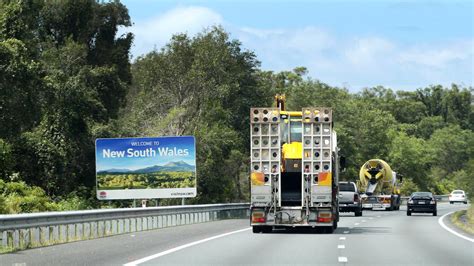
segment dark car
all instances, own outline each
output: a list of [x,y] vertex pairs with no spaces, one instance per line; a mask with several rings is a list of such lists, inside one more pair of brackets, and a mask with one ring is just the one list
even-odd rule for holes
[[431,192],[414,192],[410,197],[407,204],[407,214],[409,217],[413,213],[431,213],[434,215],[432,216],[437,216],[437,202],[435,198]]

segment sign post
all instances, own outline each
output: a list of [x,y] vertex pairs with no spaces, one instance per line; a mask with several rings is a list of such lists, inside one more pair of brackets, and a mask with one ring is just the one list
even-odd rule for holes
[[195,138],[191,136],[182,136],[178,137],[132,138],[96,139],[96,168],[97,198],[101,200],[128,199],[180,198],[196,197],[196,159]]

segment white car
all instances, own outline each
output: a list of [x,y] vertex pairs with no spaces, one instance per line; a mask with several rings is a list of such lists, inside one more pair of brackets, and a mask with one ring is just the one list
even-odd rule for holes
[[455,190],[451,192],[449,196],[449,200],[450,204],[452,204],[456,202],[462,202],[465,204],[467,204],[467,198],[465,192],[462,190]]

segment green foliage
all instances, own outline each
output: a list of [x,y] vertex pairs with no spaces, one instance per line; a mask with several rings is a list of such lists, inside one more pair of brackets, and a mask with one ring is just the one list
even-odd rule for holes
[[195,187],[195,176],[194,172],[167,172],[161,171],[157,172],[144,174],[131,173],[125,174],[116,173],[98,174],[97,176],[99,189],[134,189],[157,188],[180,188]]
[[410,196],[413,192],[420,191],[421,191],[417,184],[410,178],[404,178],[400,188],[400,191],[401,195],[408,196]]
[[391,141],[390,151],[388,155],[388,162],[397,172],[417,184],[422,190],[426,190],[430,184],[430,177],[428,174],[429,168],[428,159],[426,155],[427,151],[425,142],[424,140],[409,136],[402,132],[392,131],[389,138]]
[[85,185],[91,189],[95,183],[94,172],[94,140],[103,133],[111,134],[112,120],[118,117],[119,109],[124,106],[128,87],[131,82],[129,52],[133,36],[129,34],[117,36],[118,27],[131,25],[127,9],[119,1],[107,2],[99,2],[92,0],[77,1],[68,0],[64,1],[0,1],[0,108],[2,112],[0,116],[0,137],[9,143],[14,161],[13,170],[20,172],[24,182],[44,188],[48,195],[64,196],[76,190],[78,186]]
[[[126,7],[118,1],[38,1],[0,1],[0,181],[0,213],[77,209],[100,206],[95,197],[94,140],[99,137],[183,135],[195,135],[197,140],[197,177],[198,197],[187,202],[212,203],[248,200],[249,128],[249,108],[271,106],[276,93],[287,94],[287,110],[299,110],[304,107],[319,106],[332,107],[340,151],[347,159],[347,169],[341,179],[356,180],[361,165],[370,158],[384,158],[394,170],[406,176],[401,191],[406,194],[419,189],[445,194],[453,189],[464,189],[473,197],[474,108],[472,104],[473,87],[463,88],[454,84],[447,88],[437,85],[412,91],[396,91],[380,86],[365,89],[356,94],[306,77],[308,70],[303,66],[290,71],[274,72],[259,69],[260,63],[254,53],[243,49],[240,41],[231,39],[222,27],[209,28],[194,36],[180,34],[173,36],[166,46],[140,57],[131,65],[129,53],[133,38],[132,34],[117,35],[119,27],[132,25]],[[151,179],[153,186],[176,186],[177,176],[169,172],[167,176],[154,177],[138,175],[132,178],[132,186],[142,186]],[[107,185],[122,185],[123,176],[107,177]],[[178,200],[162,200],[162,204],[176,204]],[[131,201],[120,201],[114,206],[127,206]]]
[[30,212],[39,212],[57,210],[58,206],[54,203],[51,200],[46,194],[44,190],[38,187],[27,186],[24,182],[6,182],[0,179],[0,214],[5,214],[7,213],[12,214]]

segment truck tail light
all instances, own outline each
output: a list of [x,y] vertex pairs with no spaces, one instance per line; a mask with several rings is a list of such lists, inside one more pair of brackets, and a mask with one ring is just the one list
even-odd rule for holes
[[256,212],[252,213],[252,223],[265,223],[266,221],[266,220],[265,216],[263,212]]
[[319,214],[318,212],[317,222],[321,222],[325,223],[332,222],[332,213],[328,212],[320,212]]

